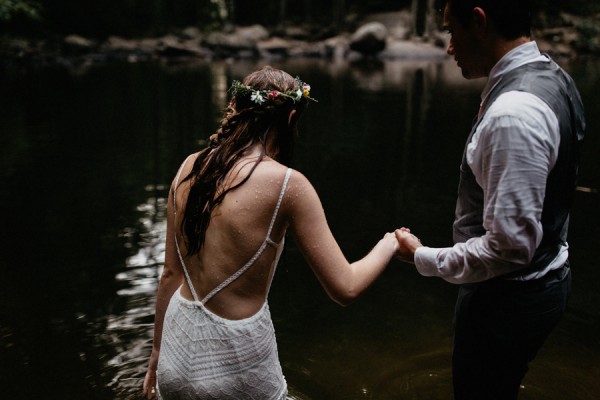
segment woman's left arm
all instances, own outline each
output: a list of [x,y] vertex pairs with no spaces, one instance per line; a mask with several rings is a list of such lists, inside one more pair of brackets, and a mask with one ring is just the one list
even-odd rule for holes
[[149,399],[155,396],[156,388],[156,373],[162,337],[164,317],[170,300],[174,292],[180,287],[183,282],[184,277],[182,267],[178,258],[175,242],[175,238],[176,230],[174,226],[175,222],[175,218],[173,204],[173,190],[170,190],[168,199],[165,256],[164,268],[160,280],[157,292],[156,303],[153,345],[147,372],[144,380],[143,389],[143,395]]

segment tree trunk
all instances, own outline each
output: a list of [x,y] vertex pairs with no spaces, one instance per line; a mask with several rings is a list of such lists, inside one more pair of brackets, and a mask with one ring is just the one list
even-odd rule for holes
[[435,0],[412,0],[411,13],[412,11],[412,34],[419,37],[430,38],[435,30],[436,28],[436,17]]
[[279,20],[278,24],[279,26],[283,26],[285,22],[286,12],[286,0],[280,0],[279,5],[279,16],[278,20]]
[[333,24],[334,28],[338,29],[342,27],[343,26],[345,13],[346,4],[345,0],[334,0],[333,3],[332,18],[333,16]]

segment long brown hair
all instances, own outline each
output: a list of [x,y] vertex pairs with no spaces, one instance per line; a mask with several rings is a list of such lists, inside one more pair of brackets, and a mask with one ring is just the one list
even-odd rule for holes
[[[200,152],[191,171],[183,181],[191,181],[189,193],[183,216],[181,229],[186,239],[189,255],[197,253],[202,247],[213,209],[221,203],[228,192],[245,183],[265,156],[267,135],[273,130],[277,133],[275,139],[273,148],[274,154],[268,154],[283,164],[289,165],[298,118],[306,107],[307,99],[303,96],[295,100],[285,96],[277,96],[259,105],[248,93],[234,94],[226,108],[220,127],[210,138],[210,146]],[[278,91],[284,93],[301,90],[299,81],[284,71],[267,66],[250,74],[243,80],[243,84],[257,90]],[[246,151],[257,143],[262,143],[262,151],[248,174],[240,183],[225,189],[225,178],[234,165],[238,162]],[[295,109],[297,113],[289,124],[290,112]]]

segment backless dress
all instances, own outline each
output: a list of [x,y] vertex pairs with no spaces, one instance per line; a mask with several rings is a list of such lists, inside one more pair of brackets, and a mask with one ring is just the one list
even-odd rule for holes
[[[179,244],[175,238],[178,255],[194,300],[190,301],[181,296],[181,287],[173,294],[165,314],[157,374],[159,398],[164,400],[199,399],[222,399],[285,400],[287,396],[287,386],[279,360],[274,329],[266,299],[259,311],[250,317],[239,320],[225,319],[205,308],[206,302],[249,269],[268,246],[273,246],[277,249],[273,264],[277,264],[284,246],[284,239],[279,243],[273,242],[270,237],[292,169],[288,168],[265,240],[252,258],[237,271],[200,300],[195,291],[179,248]],[[185,161],[177,174],[175,190]]]

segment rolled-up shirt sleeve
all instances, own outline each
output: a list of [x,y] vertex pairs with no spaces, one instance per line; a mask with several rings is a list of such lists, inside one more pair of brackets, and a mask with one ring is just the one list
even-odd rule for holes
[[556,161],[560,142],[558,120],[546,103],[530,93],[512,91],[503,94],[490,106],[467,147],[467,162],[484,194],[483,223],[485,234],[447,248],[420,247],[415,254],[415,264],[419,273],[425,276],[438,276],[449,282],[456,283],[478,282],[511,272],[528,265],[543,236],[541,220],[547,178]]

